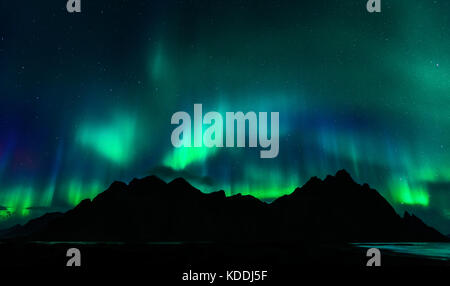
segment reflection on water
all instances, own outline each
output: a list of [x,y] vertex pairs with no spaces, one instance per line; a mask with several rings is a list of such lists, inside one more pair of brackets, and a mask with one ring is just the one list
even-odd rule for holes
[[368,248],[377,248],[381,250],[386,250],[391,251],[397,253],[423,256],[434,259],[446,260],[450,260],[450,243],[440,243],[418,242],[406,243],[356,243],[352,244],[359,247]]
[[[72,245],[124,245],[128,244],[126,242],[118,241],[33,241],[32,243],[38,244],[51,245],[67,244]],[[169,245],[173,245],[194,244],[193,242],[175,241],[163,241],[159,242],[153,242],[141,243],[139,244],[154,245],[162,245],[160,246]],[[195,242],[195,244],[206,244],[211,243],[207,241],[201,241],[199,242]]]
[[125,244],[124,242],[106,241],[33,241],[32,243],[38,244],[49,245],[67,244],[72,245],[121,245]]
[[[418,242],[409,242],[399,243],[353,243],[352,245],[363,248],[377,248],[381,250],[385,250],[400,254],[423,256],[429,258],[450,261],[450,243],[440,243]],[[75,245],[127,245],[127,242],[113,241],[49,241],[35,241],[32,243],[51,245],[66,244]],[[197,242],[197,243],[178,241],[165,241],[161,242],[152,242],[142,243],[147,245],[164,246],[188,245],[193,244],[209,244],[212,242]]]

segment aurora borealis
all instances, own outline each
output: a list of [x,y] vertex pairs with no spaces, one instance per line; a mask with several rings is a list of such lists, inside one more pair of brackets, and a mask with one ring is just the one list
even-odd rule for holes
[[[227,194],[246,193],[267,200],[289,193],[313,176],[323,177],[345,168],[359,184],[367,182],[387,198],[398,211],[411,211],[445,234],[450,234],[450,2],[443,0],[384,0],[381,14],[367,14],[365,0],[271,1],[266,0],[228,1],[83,1],[82,14],[67,14],[64,1],[34,1],[28,3],[1,1],[0,13],[0,228],[55,210],[67,210],[84,198],[92,198],[116,180],[126,181],[154,173],[167,180],[182,176],[204,191],[224,189]],[[173,148],[170,138],[174,126],[170,124],[172,114],[182,109],[192,114],[195,103],[202,103],[204,111],[218,111],[224,116],[229,111],[280,112],[279,155],[273,159],[259,159],[259,148]]]

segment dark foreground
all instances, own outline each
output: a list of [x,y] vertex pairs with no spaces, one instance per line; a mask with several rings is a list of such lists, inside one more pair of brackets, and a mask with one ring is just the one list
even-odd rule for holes
[[[406,256],[382,251],[381,267],[367,267],[366,250],[348,245],[309,245],[267,244],[220,244],[198,243],[185,244],[181,243],[163,244],[112,244],[98,243],[94,244],[74,243],[16,243],[5,242],[0,244],[0,269],[4,271],[8,269],[28,271],[53,272],[59,271],[80,273],[96,273],[106,271],[111,276],[125,274],[131,272],[145,275],[149,281],[153,280],[183,282],[183,273],[193,273],[217,273],[216,282],[227,281],[227,271],[267,271],[266,282],[290,279],[289,280],[302,281],[309,276],[314,276],[314,279],[332,279],[338,275],[345,278],[358,273],[363,273],[373,278],[387,273],[396,274],[398,278],[406,275],[410,276],[429,270],[447,272],[450,268],[450,261],[430,259],[413,256]],[[81,267],[67,267],[66,263],[70,258],[66,257],[67,250],[74,247],[81,251]],[[420,271],[411,271],[411,267]]]

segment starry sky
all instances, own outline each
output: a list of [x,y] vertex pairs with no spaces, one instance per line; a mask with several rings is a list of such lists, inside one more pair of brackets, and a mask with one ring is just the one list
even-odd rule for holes
[[[20,223],[49,211],[65,211],[85,198],[92,198],[116,180],[129,181],[133,178],[156,174],[167,180],[181,176],[206,192],[222,189],[229,195],[239,193],[250,194],[267,201],[291,192],[314,175],[321,178],[345,168],[358,183],[366,182],[380,191],[399,212],[411,211],[444,233],[450,233],[450,2],[445,0],[382,0],[382,13],[368,14],[365,0],[271,1],[267,0],[187,1],[94,1],[82,0],[82,13],[67,14],[65,1],[0,1],[0,228]],[[204,111],[280,112],[280,152],[275,159],[259,159],[259,148],[174,148],[169,138],[175,126],[169,124],[172,114],[181,110],[192,114],[194,103],[202,103]]]

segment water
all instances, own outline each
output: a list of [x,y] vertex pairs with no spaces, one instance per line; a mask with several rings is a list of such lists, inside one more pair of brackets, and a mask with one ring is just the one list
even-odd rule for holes
[[46,245],[62,245],[60,244],[67,245],[115,245],[122,245],[126,244],[124,242],[116,241],[32,241],[32,243]]
[[[352,245],[363,248],[376,248],[400,254],[422,256],[431,259],[450,261],[450,243],[441,243],[419,242],[406,242],[400,243],[397,242],[393,243],[353,243]],[[126,242],[120,242],[90,241],[53,241],[49,242],[41,241],[34,241],[34,243],[39,244],[56,245],[61,244],[84,245],[126,245]],[[144,244],[151,245],[155,245],[168,246],[190,244],[182,241],[171,241],[167,242],[149,242]],[[198,244],[208,244],[211,242],[198,242]]]
[[426,257],[432,259],[446,260],[450,260],[450,243],[440,243],[418,242],[413,242],[411,243],[354,243],[353,245],[364,248],[377,248],[383,250],[391,251],[395,253],[410,255],[414,255]]
[[[75,245],[118,245],[127,245],[127,243],[126,242],[118,241],[33,241],[31,242],[36,244],[51,245],[58,245],[62,244]],[[174,245],[195,244],[209,244],[212,242],[205,241],[201,241],[193,243],[194,242],[174,241],[164,241],[160,242],[152,242],[142,243],[140,244],[150,245],[154,245],[169,246]],[[1,241],[0,244],[2,243]]]

